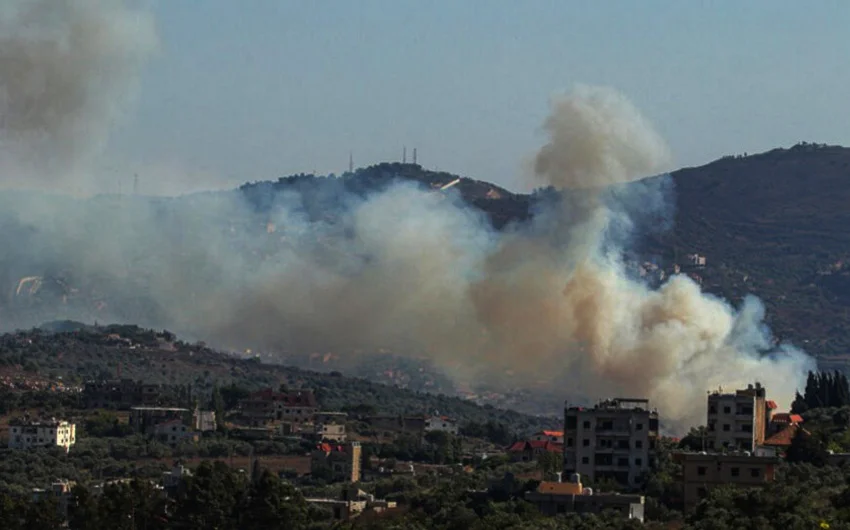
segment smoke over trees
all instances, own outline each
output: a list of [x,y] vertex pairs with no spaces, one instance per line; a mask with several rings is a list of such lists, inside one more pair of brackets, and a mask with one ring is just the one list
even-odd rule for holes
[[[534,179],[560,191],[540,204],[533,220],[497,231],[453,192],[436,193],[410,183],[395,183],[367,193],[350,193],[333,178],[326,183],[335,209],[317,213],[297,191],[275,195],[268,211],[258,212],[238,193],[203,194],[175,199],[97,197],[85,200],[30,194],[0,195],[5,283],[15,289],[21,277],[51,274],[64,278],[62,301],[87,292],[85,304],[56,304],[55,313],[80,320],[115,318],[179,330],[224,346],[263,348],[270,351],[335,352],[348,355],[380,350],[430,358],[458,379],[509,380],[511,384],[555,388],[566,397],[598,398],[614,394],[650,397],[674,430],[700,421],[704,413],[704,390],[712,387],[743,385],[758,378],[774,396],[787,402],[812,360],[790,347],[774,347],[763,323],[763,306],[751,298],[739,310],[705,294],[689,278],[678,275],[656,290],[627,276],[621,258],[640,218],[668,218],[672,208],[668,178],[639,180],[669,168],[669,150],[644,117],[620,94],[608,88],[581,87],[555,101],[544,127],[549,137],[535,157]],[[32,146],[65,162],[86,160],[94,144],[77,145],[78,128],[102,130],[129,89],[121,68],[116,79],[91,76],[119,58],[137,59],[149,51],[154,33],[141,16],[104,0],[85,2],[62,19],[50,2],[27,2],[28,9],[1,11],[7,22],[30,16],[48,28],[57,23],[69,45],[50,44],[48,52],[27,51],[28,35],[0,41],[0,83],[5,91],[3,135],[16,140],[8,146],[25,161]],[[133,20],[130,43],[106,53],[81,38],[112,38],[112,22]],[[57,76],[35,102],[16,80]],[[57,165],[29,168],[58,181],[68,176]],[[5,312],[6,326],[24,309],[13,306]],[[79,64],[85,83],[64,69]],[[94,103],[120,85],[105,106]]]

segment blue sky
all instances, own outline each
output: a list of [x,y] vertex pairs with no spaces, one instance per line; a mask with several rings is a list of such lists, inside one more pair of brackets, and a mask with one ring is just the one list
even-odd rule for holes
[[725,154],[760,151],[805,140],[850,145],[850,2],[822,0],[810,3],[776,0],[746,1],[599,1],[403,0],[295,1],[273,0],[151,0],[157,19],[162,48],[145,68],[136,105],[113,135],[108,155],[113,163],[139,171],[142,181],[181,180],[180,188],[198,189],[301,172],[342,172],[352,150],[356,166],[401,158],[402,146],[417,147],[421,164],[521,189],[525,161],[544,140],[540,129],[551,97],[579,83],[612,86],[626,94],[669,142],[678,166],[702,164]]

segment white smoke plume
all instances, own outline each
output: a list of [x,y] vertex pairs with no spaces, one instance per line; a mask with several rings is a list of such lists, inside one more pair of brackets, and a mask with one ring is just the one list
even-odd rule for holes
[[[555,102],[544,126],[549,138],[535,158],[535,178],[561,191],[557,199],[540,204],[533,221],[493,231],[483,214],[462,202],[455,190],[439,194],[407,182],[357,194],[341,179],[311,181],[321,201],[298,189],[271,195],[269,210],[259,208],[242,192],[210,193],[177,198],[103,197],[81,200],[27,193],[0,194],[0,242],[6,251],[0,263],[0,282],[9,294],[0,305],[0,322],[6,328],[58,318],[118,320],[171,329],[219,345],[279,352],[334,352],[342,356],[381,350],[431,359],[457,377],[548,388],[571,400],[619,396],[649,397],[672,432],[704,422],[706,389],[741,386],[759,380],[773,398],[787,405],[811,359],[789,347],[773,352],[759,303],[752,298],[738,310],[702,292],[689,278],[678,275],[656,290],[627,276],[622,260],[623,249],[643,217],[669,214],[669,179],[638,180],[669,168],[670,151],[639,112],[619,92],[584,86]],[[6,3],[0,9],[0,106],[3,151],[20,168],[51,183],[79,170],[100,150],[132,87],[139,67],[156,42],[152,19],[116,0],[64,2],[35,0]],[[49,305],[39,305],[21,290],[21,277],[54,278],[51,289],[60,293]],[[17,177],[4,166],[4,183]]]
[[120,0],[5,0],[0,7],[0,151],[6,184],[13,179],[33,186],[45,179],[50,186],[63,179],[80,178],[80,173],[104,147],[110,128],[120,118],[135,89],[141,65],[156,48],[157,40],[153,17],[146,11],[133,9]]

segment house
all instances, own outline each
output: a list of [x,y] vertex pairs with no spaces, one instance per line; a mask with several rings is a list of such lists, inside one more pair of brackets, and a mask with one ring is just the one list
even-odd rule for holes
[[564,451],[564,445],[558,443],[546,440],[531,440],[529,441],[519,441],[510,446],[507,451],[511,459],[516,462],[528,462],[537,461],[541,455],[545,453],[560,454]]
[[767,435],[770,436],[783,430],[790,425],[802,424],[803,420],[802,416],[798,414],[788,413],[774,413],[771,417],[768,427]]
[[459,428],[456,422],[445,416],[430,416],[425,418],[424,427],[424,433],[439,431],[446,432],[455,435],[459,434]]
[[374,495],[367,493],[354,486],[342,490],[339,499],[313,498],[305,498],[307,503],[328,508],[333,512],[333,519],[340,521],[348,521],[366,513],[381,513],[396,508],[397,504],[392,501],[388,501],[381,499],[376,499]]
[[569,482],[553,481],[544,481],[539,484],[536,490],[526,492],[525,497],[527,501],[533,504],[545,515],[552,516],[568,513],[593,513],[614,512],[620,514],[623,518],[635,519],[643,523],[645,499],[642,495],[610,494],[595,493],[591,488],[583,487],[579,475],[573,474]]
[[239,402],[242,418],[248,424],[255,427],[260,427],[280,422],[291,423],[312,423],[314,414],[318,411],[318,403],[312,390],[295,390],[283,392],[276,392],[271,389],[266,389],[254,393]]
[[320,443],[311,454],[311,473],[315,476],[323,476],[328,478],[330,482],[348,482],[355,483],[361,480],[361,468],[362,452],[359,442],[352,442],[345,444]]
[[160,385],[125,378],[110,380],[90,381],[85,383],[83,391],[83,398],[86,408],[97,408],[121,410],[126,410],[133,406],[141,405],[150,406],[158,405],[163,399],[164,388]]
[[66,519],[68,515],[68,509],[71,498],[72,489],[77,483],[63,479],[58,479],[52,483],[50,489],[33,488],[32,493],[32,498],[33,502],[40,502],[52,497],[56,502],[57,512],[60,518]]
[[762,445],[765,439],[772,412],[776,407],[776,402],[766,400],[766,389],[757,382],[746,389],[737,390],[733,393],[725,393],[720,389],[709,394],[707,402],[707,450],[736,449],[746,451],[752,451],[758,446]]
[[534,434],[531,436],[530,440],[535,441],[548,441],[556,443],[563,444],[564,440],[564,431],[557,431],[545,430]]
[[174,407],[154,407],[140,406],[130,408],[129,425],[137,432],[147,434],[153,434],[153,428],[158,424],[177,419],[187,425],[191,425],[192,421],[192,416],[189,409]]
[[52,418],[48,420],[32,420],[26,417],[12,419],[9,423],[9,434],[8,448],[13,449],[20,449],[24,450],[37,447],[51,447],[58,446],[64,448],[67,453],[70,447],[76,443],[76,425],[67,421]]
[[197,409],[193,410],[192,426],[195,431],[201,432],[216,431],[216,416],[214,411],[204,411]]
[[602,401],[592,408],[565,405],[564,448],[564,473],[569,476],[577,472],[593,481],[603,478],[609,478],[629,487],[636,487],[643,481],[654,460],[659,421],[657,411],[650,409],[648,399],[616,398]]
[[148,430],[148,434],[152,435],[155,440],[170,445],[177,445],[184,441],[189,440],[197,441],[198,437],[196,433],[180,419],[174,419],[155,424]]
[[756,456],[744,451],[744,453],[674,453],[674,460],[680,463],[682,467],[680,479],[683,493],[684,507],[686,511],[693,509],[702,498],[706,497],[711,489],[723,485],[733,485],[743,487],[759,487],[775,480],[776,468],[779,463],[779,458],[772,456]]
[[313,430],[313,435],[320,441],[329,441],[339,443],[346,441],[346,424],[347,414],[340,412],[320,412],[315,415]]

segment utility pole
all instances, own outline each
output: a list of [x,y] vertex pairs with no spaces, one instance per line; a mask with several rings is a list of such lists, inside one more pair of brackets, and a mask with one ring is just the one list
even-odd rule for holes
[[417,163],[417,148],[414,148],[413,151],[413,164],[416,165]]
[[349,157],[349,173],[353,173],[353,154],[350,150]]
[[405,164],[406,164],[406,146],[404,146],[403,149],[403,159],[402,163]]

